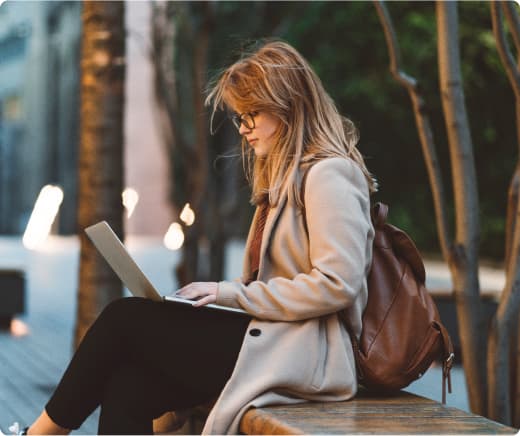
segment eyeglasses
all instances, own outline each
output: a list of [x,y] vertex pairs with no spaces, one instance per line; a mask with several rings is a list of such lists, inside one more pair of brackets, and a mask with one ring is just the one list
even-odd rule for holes
[[259,114],[257,113],[259,112],[250,112],[246,113],[243,113],[239,115],[237,114],[233,114],[230,118],[232,122],[239,131],[241,124],[243,124],[247,129],[251,130],[255,128],[255,124],[254,117]]

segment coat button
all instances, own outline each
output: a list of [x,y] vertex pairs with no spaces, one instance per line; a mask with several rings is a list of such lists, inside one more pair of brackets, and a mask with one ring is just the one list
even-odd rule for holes
[[254,328],[249,331],[249,334],[252,336],[257,337],[261,335],[261,330],[259,329]]

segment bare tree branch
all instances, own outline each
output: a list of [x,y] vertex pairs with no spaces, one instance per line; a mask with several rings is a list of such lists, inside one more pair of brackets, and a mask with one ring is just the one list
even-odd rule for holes
[[[498,1],[494,0],[491,3],[492,20],[493,30],[497,45],[498,52],[514,91],[517,98],[520,98],[520,73],[516,67],[514,59],[505,37],[505,33],[502,25],[503,19],[502,14],[502,10]],[[515,20],[511,17],[511,24]],[[512,12],[510,16],[516,16]],[[504,5],[504,9],[506,9],[506,5]],[[516,36],[520,38],[520,34]]]
[[207,128],[208,122],[207,111],[204,106],[204,85],[206,81],[205,74],[207,70],[209,39],[213,29],[213,10],[209,2],[199,2],[198,4],[202,9],[202,22],[197,31],[197,43],[194,48],[193,59],[193,70],[194,74],[193,83],[195,141],[193,145],[195,155],[198,156],[198,163],[197,170],[199,173],[195,180],[193,204],[201,211],[203,199],[206,195],[208,176],[208,141]]
[[[520,155],[520,73],[518,68],[515,64],[511,50],[507,42],[504,29],[502,23],[503,22],[502,11],[499,2],[492,0],[491,7],[492,25],[499,55],[508,77],[516,97],[516,107],[517,141],[518,151]],[[518,166],[512,178],[510,185],[508,196],[508,207],[506,223],[506,236],[505,240],[506,248],[506,267],[509,271],[514,263],[511,262],[511,245],[514,238],[514,234],[517,221],[515,215],[519,199],[520,177],[520,166]],[[514,37],[514,41],[518,43],[520,49],[520,21],[516,12],[508,2],[502,2],[502,7],[506,13],[511,31]]]
[[159,131],[163,138],[163,143],[167,148],[169,155],[175,136],[174,130],[175,123],[174,123],[176,111],[175,104],[176,99],[175,90],[175,81],[173,73],[173,64],[175,28],[167,10],[167,3],[152,2],[151,26],[152,32],[152,47],[150,51],[150,59],[154,68],[154,90],[157,112],[157,117],[153,117],[159,121]]
[[512,1],[502,1],[501,4],[507,20],[509,27],[509,29],[513,37],[513,39],[517,52],[520,52],[520,18],[518,12],[514,8]]
[[411,87],[415,88],[418,82],[412,77],[403,72],[401,66],[401,54],[392,20],[385,3],[381,0],[374,0],[374,4],[383,28],[390,58],[390,70],[396,80],[400,82],[403,86],[407,88]]
[[458,37],[458,19],[457,2],[436,1],[436,11],[438,39],[439,79],[444,116],[448,135],[456,214],[456,229],[454,250],[449,262],[452,274],[463,358],[471,409],[475,413],[482,414],[486,413],[486,374],[485,361],[479,358],[486,349],[486,335],[476,333],[486,331],[482,314],[478,274],[479,210],[477,184],[472,142],[464,99],[462,83]]
[[428,173],[433,198],[439,242],[444,258],[448,259],[450,255],[450,242],[451,238],[449,233],[443,182],[430,122],[426,105],[420,93],[417,80],[404,72],[401,65],[401,54],[391,17],[384,2],[380,0],[375,0],[374,3],[384,31],[390,58],[390,71],[396,80],[407,89],[412,103],[417,127],[420,138],[423,154]]

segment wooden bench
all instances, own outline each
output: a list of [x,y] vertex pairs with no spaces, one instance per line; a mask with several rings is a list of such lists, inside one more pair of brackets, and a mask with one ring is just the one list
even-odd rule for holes
[[274,406],[249,410],[241,420],[240,431],[246,434],[516,434],[518,430],[452,407],[445,406],[435,401],[402,391],[392,396],[374,396],[362,391],[353,400],[342,402],[320,403],[306,403],[298,405]]

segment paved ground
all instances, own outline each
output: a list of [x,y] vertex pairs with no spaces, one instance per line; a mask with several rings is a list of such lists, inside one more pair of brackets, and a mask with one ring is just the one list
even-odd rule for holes
[[[19,268],[25,271],[27,286],[27,313],[17,319],[13,326],[13,332],[0,332],[0,428],[4,429],[13,421],[18,421],[25,425],[31,422],[40,412],[59,379],[70,357],[76,304],[78,257],[78,243],[75,237],[51,237],[42,251],[28,251],[24,249],[19,238],[0,237],[0,268]],[[126,242],[137,262],[149,277],[154,285],[165,294],[176,287],[172,272],[178,258],[178,254],[164,248],[160,240],[141,237],[132,237]],[[434,367],[410,387],[409,391],[440,401],[441,397],[441,378],[440,369]],[[448,397],[448,405],[467,410],[468,406],[465,384],[461,368],[455,368],[453,379],[454,394]],[[240,241],[230,244],[227,253],[226,278],[239,277],[243,245]],[[429,283],[432,287],[449,289],[449,275],[441,263],[428,263]],[[97,429],[97,411],[83,425],[75,434],[95,434]],[[489,287],[500,285],[501,274],[487,274]],[[28,329],[28,334],[15,336],[23,332],[24,327]]]

